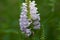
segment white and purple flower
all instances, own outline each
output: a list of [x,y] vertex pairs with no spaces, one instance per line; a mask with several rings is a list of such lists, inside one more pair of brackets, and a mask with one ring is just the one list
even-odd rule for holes
[[[24,32],[26,36],[30,36],[32,32],[30,28],[27,27],[32,26],[29,24],[33,24],[34,25],[33,29],[40,29],[40,24],[39,20],[40,22],[40,17],[37,10],[37,7],[34,6],[36,6],[35,1],[32,1],[31,3],[31,0],[29,5],[30,11],[31,19],[28,19],[27,13],[28,15],[27,11],[28,13],[27,7],[27,3],[23,3],[21,9],[22,7],[20,18],[19,20],[20,24],[20,28],[23,34]],[[33,21],[33,22],[32,23],[32,21]]]

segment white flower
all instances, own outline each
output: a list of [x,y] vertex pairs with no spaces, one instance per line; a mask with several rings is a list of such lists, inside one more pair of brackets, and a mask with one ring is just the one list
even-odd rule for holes
[[40,19],[39,14],[38,16],[37,12],[38,14],[37,7],[35,7],[36,3],[35,5],[35,1],[31,1],[33,2],[30,2],[30,13],[33,20]]
[[24,34],[28,36],[31,35],[31,33],[30,29],[27,28],[27,26],[28,28],[31,23],[29,19],[27,17],[27,7],[26,3],[23,3],[21,8],[22,8],[20,17],[19,22],[20,22],[19,25],[20,23],[20,28],[23,34],[24,33],[26,33]]
[[38,13],[37,8],[38,7],[34,7],[36,6],[35,1],[31,1],[33,2],[30,1],[30,10],[31,17],[34,22],[33,21],[34,29],[40,29],[40,24],[39,20],[40,22],[40,18],[39,14],[36,14]]
[[30,29],[26,29],[26,35],[29,36],[31,35],[31,30]]
[[33,25],[38,25],[40,22],[37,20],[33,22]]
[[35,26],[31,28],[36,29],[40,29],[40,21],[39,23],[40,19],[40,14],[38,14],[37,7],[34,6],[36,6],[35,1],[32,1],[31,3],[31,0],[29,5],[31,18],[32,19],[28,19],[27,13],[28,15],[27,5],[26,4],[28,3],[22,3],[21,12],[19,22],[20,22],[19,25],[20,23],[20,28],[23,34],[24,32],[26,36],[30,36],[32,33],[32,32],[29,26],[32,26],[30,24],[34,25]]
[[39,24],[34,26],[34,29],[40,29],[40,22]]

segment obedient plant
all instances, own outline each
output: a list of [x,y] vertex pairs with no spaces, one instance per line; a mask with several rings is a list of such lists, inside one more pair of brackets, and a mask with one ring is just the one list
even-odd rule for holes
[[[20,15],[19,23],[20,23],[20,29],[22,31],[22,33],[24,33],[25,35],[29,37],[33,33],[33,30],[37,30],[40,29],[40,16],[39,16],[40,14],[38,13],[37,8],[35,3],[35,1],[25,0],[25,3],[22,3],[22,7],[21,7],[21,14]],[[32,30],[32,29],[34,29]],[[33,26],[32,25],[33,25]]]

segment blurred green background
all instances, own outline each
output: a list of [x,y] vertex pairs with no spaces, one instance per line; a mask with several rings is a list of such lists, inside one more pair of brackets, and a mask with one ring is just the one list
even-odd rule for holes
[[0,0],[0,40],[60,40],[60,0],[35,0],[37,4],[38,10],[40,14],[41,19],[40,24],[41,22],[41,29],[35,32],[34,36],[27,38],[26,39],[22,33],[21,33],[19,25],[19,17],[21,10],[20,11],[21,3],[25,0]]

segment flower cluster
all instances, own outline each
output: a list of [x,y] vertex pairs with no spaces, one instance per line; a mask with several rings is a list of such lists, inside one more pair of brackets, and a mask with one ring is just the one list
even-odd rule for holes
[[20,28],[23,34],[24,33],[26,33],[24,34],[28,36],[32,34],[31,33],[30,29],[26,28],[29,27],[30,23],[28,19],[27,18],[27,7],[26,3],[23,3],[22,6],[22,11],[20,17],[20,21],[19,19],[20,23]]
[[[20,24],[20,28],[23,34],[24,32],[26,36],[30,36],[32,33],[30,28],[27,28],[32,25],[30,25],[31,23],[34,25],[33,29],[40,29],[40,24],[39,20],[40,22],[40,17],[38,13],[37,8],[34,6],[36,6],[35,1],[32,1],[31,3],[31,0],[29,5],[30,11],[31,19],[28,19],[27,13],[28,15],[27,11],[28,13],[27,7],[27,3],[22,3],[22,8],[21,6],[22,10],[20,16],[20,20],[19,18]],[[33,21],[34,22],[32,22],[32,21]]]
[[34,22],[33,21],[34,29],[40,29],[40,25],[39,20],[40,22],[40,17],[37,10],[37,7],[34,6],[36,6],[35,1],[31,1],[33,2],[30,1],[30,10],[31,17]]

